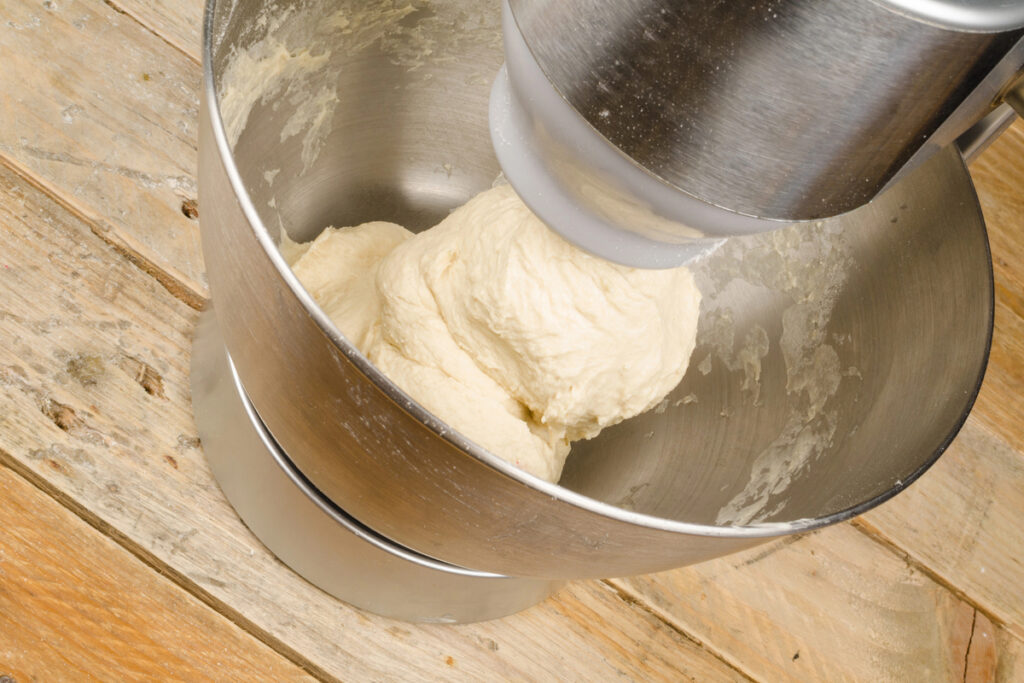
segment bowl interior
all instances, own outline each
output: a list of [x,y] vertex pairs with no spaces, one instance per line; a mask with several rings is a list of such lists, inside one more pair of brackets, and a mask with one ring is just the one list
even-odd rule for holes
[[[836,219],[731,241],[695,269],[704,296],[697,346],[684,382],[657,408],[574,446],[560,485],[619,507],[674,520],[711,525],[782,523],[835,516],[896,492],[924,471],[955,434],[973,401],[987,358],[992,316],[991,268],[982,218],[968,174],[957,152],[947,149],[872,204]],[[222,116],[242,179],[270,235],[309,241],[324,228],[387,219],[421,231],[494,182],[499,174],[488,131],[487,108],[490,84],[502,61],[499,5],[487,0],[411,2],[314,1],[223,5],[214,17],[214,77]]]

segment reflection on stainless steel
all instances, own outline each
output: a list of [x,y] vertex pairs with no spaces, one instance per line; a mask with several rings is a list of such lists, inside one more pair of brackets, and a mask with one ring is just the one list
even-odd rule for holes
[[1013,109],[1007,101],[983,118],[957,138],[956,145],[966,163],[970,164],[988,145],[1011,125],[1016,117]]
[[[1024,13],[1006,3],[978,2],[905,3],[874,0],[775,0],[683,2],[672,0],[509,0],[517,25],[537,62],[555,88],[595,130],[651,174],[703,201],[745,215],[780,220],[811,220],[845,213],[872,199],[937,131],[1021,39]],[[950,141],[993,107],[989,98],[957,116],[958,130],[945,132]],[[973,12],[973,29],[958,29],[967,19],[941,27],[933,23],[956,7]],[[920,21],[901,10],[911,5],[928,15],[935,8],[931,22]]]
[[350,518],[314,489],[279,450],[250,404],[225,350],[212,310],[200,315],[192,356],[192,395],[202,446],[218,483],[248,527],[281,559],[315,585],[347,602],[382,615],[412,621],[462,623],[491,619],[517,612],[547,597],[561,586],[559,582],[505,577],[462,569],[423,557],[393,544]]
[[912,17],[941,26],[950,27],[964,30],[987,31],[1017,27],[1024,25],[1024,4],[1009,0],[872,0],[879,4]]
[[[805,314],[815,296],[740,269],[725,282],[709,277],[720,318],[730,324],[737,353],[725,362],[726,328],[709,319],[689,373],[668,404],[576,448],[561,487],[534,480],[486,453],[415,404],[375,369],[337,332],[291,275],[275,246],[281,227],[294,239],[309,239],[323,227],[383,218],[423,229],[493,181],[499,170],[490,146],[487,113],[490,82],[502,62],[498,3],[437,0],[400,16],[375,16],[374,32],[344,33],[368,23],[330,21],[336,13],[370,12],[360,0],[271,6],[213,1],[208,8],[200,155],[203,248],[222,334],[254,407],[292,462],[322,493],[362,524],[404,546],[456,565],[515,576],[598,577],[651,572],[719,556],[779,535],[839,521],[887,499],[919,476],[948,444],[970,408],[984,368],[993,313],[991,269],[981,214],[966,169],[955,150],[944,149],[874,203],[819,228],[829,241],[820,267],[842,269],[825,317]],[[264,39],[268,31],[290,50],[311,47],[330,55],[310,87],[330,86],[339,96],[328,132],[308,168],[303,158],[303,134],[281,135],[301,99],[285,88],[256,101],[232,153],[220,119],[218,81],[231,57]],[[820,252],[806,251],[803,237],[777,250],[768,234],[724,248],[719,259],[747,253],[752,269],[783,273],[788,258],[810,273]],[[786,466],[787,424],[797,445],[806,426],[815,440],[801,466]],[[789,477],[757,490],[755,460]],[[758,522],[745,527],[715,523],[723,509]],[[840,373],[819,387],[804,371],[817,366]],[[790,343],[800,320],[821,329],[803,330],[807,345]]]

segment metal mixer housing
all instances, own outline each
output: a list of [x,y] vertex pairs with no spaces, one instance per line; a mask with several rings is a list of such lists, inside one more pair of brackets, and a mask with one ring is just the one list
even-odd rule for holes
[[1024,65],[1024,5],[980,0],[921,3],[875,0],[779,0],[679,2],[672,0],[507,0],[504,24],[508,79],[492,108],[496,146],[507,176],[533,210],[566,238],[601,256],[633,266],[660,267],[682,263],[706,252],[716,238],[764,231],[797,221],[811,221],[846,213],[867,203],[993,111]]

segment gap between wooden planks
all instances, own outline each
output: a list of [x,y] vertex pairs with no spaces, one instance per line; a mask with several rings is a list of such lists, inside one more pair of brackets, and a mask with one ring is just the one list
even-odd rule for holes
[[[988,595],[982,595],[982,600],[986,605],[986,610],[990,610],[994,614],[996,610],[992,609],[990,601],[993,595],[997,600],[999,596],[999,587],[996,585],[990,586],[985,582],[989,582],[989,579],[985,577],[977,577],[977,575],[972,575],[971,581],[976,582],[983,588],[988,588]],[[941,524],[936,524],[933,520],[930,527],[926,526],[924,529],[924,537],[941,540],[943,537],[945,529]],[[42,183],[46,186],[48,192],[62,197],[68,190],[68,188],[61,190],[61,183],[54,181]],[[120,238],[125,244],[135,241],[139,244],[144,244],[145,240],[140,239],[136,236],[129,234],[128,238]],[[143,229],[147,226],[144,220],[141,224],[137,225],[134,223],[128,224],[128,230],[138,230]],[[964,594],[973,599],[979,594],[979,590],[975,590],[975,587],[969,587],[970,590],[966,590]],[[911,550],[913,550],[913,544],[917,542],[921,535],[915,535],[914,537],[903,541],[910,545]],[[117,242],[117,239],[111,238],[109,234],[102,230],[98,230],[99,233],[104,234],[104,239],[111,241]],[[928,561],[935,561],[940,563],[940,568],[942,570],[941,563],[947,559],[940,556]],[[915,555],[913,552],[907,551],[911,557],[923,556],[922,552]],[[972,498],[977,498],[978,490],[971,490]],[[140,186],[138,191],[145,191],[152,188],[148,188],[144,186]],[[901,497],[889,505],[894,506],[904,497]],[[145,104],[144,97],[138,101],[139,105]],[[159,102],[155,104],[151,102],[149,105],[153,108],[155,106],[159,106]],[[173,83],[175,79],[171,78],[172,79],[166,79],[166,82]],[[944,575],[943,571],[939,570],[935,575]],[[151,262],[156,263],[162,262],[159,258]],[[1014,587],[1011,587],[1011,591],[1009,594],[1012,598]],[[131,27],[123,27],[127,33]],[[1002,599],[1006,599],[1007,594],[1002,595]],[[157,193],[158,195],[161,188],[157,187]],[[996,548],[989,548],[989,550],[999,550]],[[173,62],[173,59],[169,59],[168,62]],[[986,160],[987,155],[981,159]],[[140,40],[140,44],[146,41]],[[1001,144],[1001,140],[995,144],[997,144]],[[82,214],[89,218],[88,214]],[[149,239],[143,234],[143,238]],[[1021,339],[1021,337],[1014,337],[1017,339]],[[899,517],[897,514],[897,521],[899,521]],[[150,222],[152,223],[153,219],[151,217]],[[990,471],[995,469],[990,467]],[[1010,399],[1014,398],[1011,394]],[[185,6],[183,2],[181,6]],[[45,166],[45,164],[41,164],[41,166]],[[1019,443],[1021,441],[1013,441]],[[104,199],[101,196],[100,199]],[[983,457],[986,454],[982,454]],[[911,490],[915,490],[912,487]],[[44,159],[43,161],[48,161]],[[997,546],[998,539],[996,543]],[[929,565],[931,570],[931,565]]]
[[1024,645],[976,609],[895,556],[878,551],[875,541],[845,524],[680,570],[650,576],[612,580],[625,592],[645,601],[682,629],[704,633],[726,659],[734,659],[762,680],[930,680],[1013,680],[1024,673]]
[[0,673],[19,681],[42,680],[112,680],[126,677],[167,680],[219,680],[246,681],[268,676],[276,680],[309,680],[310,676],[139,561],[8,468],[0,465],[0,642]]
[[40,2],[33,0],[0,0],[0,16],[4,17],[0,90],[5,118],[0,131],[0,155],[86,219],[93,230],[194,306],[207,296],[197,224],[183,212],[183,203],[196,198],[196,145],[201,71],[195,62],[159,40],[130,16],[114,10],[114,5],[71,0]]

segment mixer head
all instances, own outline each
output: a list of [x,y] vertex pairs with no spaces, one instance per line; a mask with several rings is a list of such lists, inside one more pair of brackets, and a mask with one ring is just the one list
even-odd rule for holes
[[898,0],[755,0],[748,2],[649,0],[609,3],[599,0],[504,0],[503,17],[506,63],[494,83],[490,104],[492,141],[504,174],[530,208],[556,232],[591,253],[633,267],[662,268],[685,264],[710,252],[726,237],[767,231],[798,222],[820,220],[858,209],[991,112],[1024,65],[1024,5],[991,0],[935,0],[926,4]]

